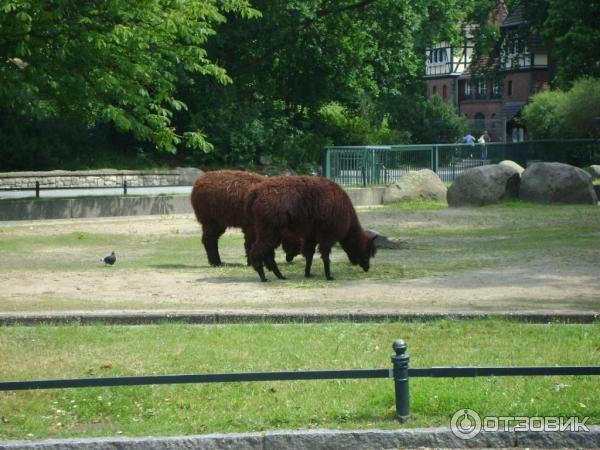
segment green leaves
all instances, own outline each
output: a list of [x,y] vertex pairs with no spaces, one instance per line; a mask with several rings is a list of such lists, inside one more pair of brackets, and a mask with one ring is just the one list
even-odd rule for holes
[[[226,15],[253,18],[261,15],[244,0],[211,1],[183,0],[149,0],[138,2],[123,0],[81,2],[69,0],[49,4],[41,0],[0,2],[0,103],[12,111],[20,111],[35,115],[40,113],[42,104],[45,111],[57,115],[71,116],[84,123],[110,121],[121,131],[132,132],[137,139],[150,142],[162,150],[173,151],[185,135],[184,144],[206,151],[213,149],[199,130],[187,130],[177,133],[171,123],[174,112],[186,111],[187,105],[177,96],[176,81],[183,73],[196,73],[224,84],[232,81],[222,67],[208,58],[204,46],[208,37],[215,34],[215,26],[226,21]],[[18,61],[21,71],[14,71],[16,64],[6,65],[5,60]]]
[[568,91],[547,91],[536,94],[522,112],[523,119],[527,127],[536,139],[585,138],[600,138],[600,131],[596,126],[595,118],[600,116],[600,78],[582,78],[574,83],[572,88]]

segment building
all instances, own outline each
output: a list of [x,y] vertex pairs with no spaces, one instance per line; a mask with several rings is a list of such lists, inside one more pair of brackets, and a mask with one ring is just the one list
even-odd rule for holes
[[439,95],[446,101],[453,102],[460,114],[464,114],[470,121],[472,134],[481,134],[485,128],[494,141],[502,141],[515,142],[527,139],[527,132],[519,122],[520,111],[534,93],[541,91],[548,86],[548,55],[539,37],[534,35],[524,36],[523,29],[527,23],[523,6],[518,6],[509,14],[503,2],[500,2],[490,22],[500,27],[501,33],[500,51],[497,59],[490,61],[486,59],[473,60],[474,50],[473,32],[475,25],[465,26],[463,30],[463,42],[456,47],[444,42],[439,43],[427,50],[426,73],[428,96]]

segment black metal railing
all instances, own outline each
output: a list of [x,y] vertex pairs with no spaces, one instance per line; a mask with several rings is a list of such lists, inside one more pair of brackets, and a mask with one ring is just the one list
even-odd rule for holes
[[74,186],[62,187],[41,185],[39,181],[35,181],[35,184],[29,187],[0,187],[0,193],[5,192],[13,192],[17,191],[22,192],[26,192],[30,191],[35,194],[35,198],[40,198],[40,193],[43,191],[76,191],[83,190],[81,191],[90,190],[88,191],[97,190],[118,190],[120,194],[127,196],[131,189],[162,188],[168,188],[181,187],[181,185],[158,185],[154,186],[136,185],[132,186],[128,185],[127,181],[123,181],[122,183],[102,186]]
[[600,375],[600,366],[565,366],[543,367],[453,367],[409,368],[409,357],[406,344],[402,339],[392,343],[395,354],[391,356],[392,368],[382,369],[358,369],[270,372],[175,375],[114,377],[21,381],[8,381],[0,382],[0,391],[30,390],[39,389],[101,387],[172,384],[245,382],[311,380],[344,379],[370,379],[393,378],[395,389],[396,418],[403,422],[410,416],[409,378],[427,377],[442,378],[506,376],[593,376]]

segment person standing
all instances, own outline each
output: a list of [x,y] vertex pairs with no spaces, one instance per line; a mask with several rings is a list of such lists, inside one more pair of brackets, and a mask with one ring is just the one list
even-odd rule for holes
[[483,133],[480,137],[479,136],[478,143],[482,144],[481,153],[481,158],[486,160],[487,156],[487,145],[491,140],[491,138],[488,133],[485,129]]
[[463,143],[473,145],[475,142],[475,137],[469,133],[463,137]]

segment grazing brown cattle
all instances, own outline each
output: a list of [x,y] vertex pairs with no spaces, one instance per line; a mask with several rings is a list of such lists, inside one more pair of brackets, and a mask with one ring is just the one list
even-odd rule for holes
[[274,259],[274,250],[284,237],[291,236],[302,237],[302,254],[306,259],[305,276],[309,278],[315,249],[318,243],[324,266],[325,275],[328,280],[332,280],[329,255],[334,244],[339,241],[351,263],[360,265],[365,272],[369,270],[370,258],[375,255],[374,235],[370,235],[364,231],[360,224],[354,208],[347,194],[335,183],[320,177],[293,176],[268,179],[250,188],[246,199],[247,215],[253,219],[255,239],[248,254],[250,263],[258,273],[261,281],[267,281],[264,272],[264,265],[279,278],[284,279]]
[[[249,189],[254,185],[268,179],[260,175],[249,172],[229,170],[207,172],[198,177],[193,187],[191,195],[191,202],[197,219],[203,227],[202,242],[206,251],[209,263],[213,266],[223,265],[218,250],[218,240],[228,227],[234,227],[241,228],[244,234],[244,244],[247,256],[253,239],[253,228],[245,213],[244,198]],[[295,255],[300,253],[301,245],[299,239],[286,239],[283,244],[288,262],[292,261]]]

